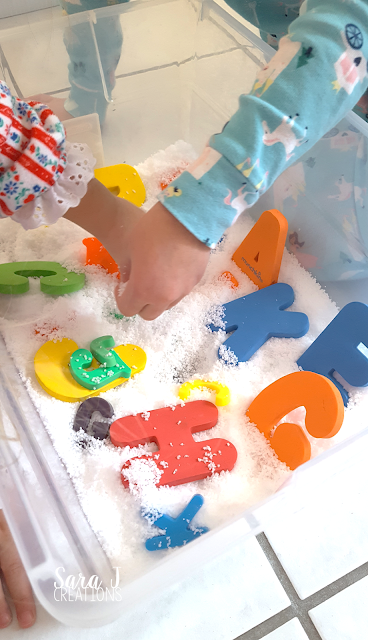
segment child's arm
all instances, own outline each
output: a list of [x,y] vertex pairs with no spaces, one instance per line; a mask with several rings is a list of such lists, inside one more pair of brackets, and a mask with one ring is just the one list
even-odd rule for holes
[[[162,201],[166,208],[202,241],[211,247],[217,243],[225,229],[232,224],[239,210],[252,206],[263,192],[267,190],[281,173],[303,155],[354,106],[367,87],[368,31],[368,0],[349,2],[342,0],[309,0],[301,6],[302,14],[289,26],[289,34],[281,40],[279,49],[265,68],[260,71],[251,93],[240,97],[238,110],[227,124],[222,133],[212,136],[209,145],[197,162],[172,183],[163,195]],[[180,195],[175,198],[174,187]]]
[[[151,214],[153,219],[164,221],[167,216],[162,206],[197,239],[208,247],[214,247],[227,227],[231,226],[242,211],[255,203],[261,194],[269,188],[280,174],[308,150],[353,107],[367,87],[368,31],[368,0],[348,2],[341,0],[309,0],[301,6],[301,14],[290,26],[288,35],[281,40],[279,50],[259,75],[250,94],[241,96],[239,109],[227,124],[222,133],[213,136],[201,157],[163,192],[161,199],[162,205],[157,205],[145,217],[147,225]],[[163,309],[171,306],[193,286],[192,275],[184,272],[181,287],[175,282],[176,273],[162,265],[160,283],[163,294],[149,284],[154,267],[155,247],[161,247],[161,241],[153,223],[149,253],[143,255],[137,238],[133,235],[129,244],[129,260],[134,281],[118,299],[120,310],[125,315],[143,305],[142,292],[146,292],[147,304]],[[194,262],[202,269],[201,258],[193,242],[191,268],[197,273]],[[166,245],[167,264],[171,264],[171,247]],[[181,243],[179,230],[175,234],[175,243]],[[142,270],[139,265],[143,260],[146,268]],[[156,306],[155,291],[160,303]]]
[[143,211],[128,201],[115,196],[94,177],[88,185],[86,194],[77,206],[69,209],[63,217],[73,222],[84,229],[89,233],[98,238],[118,264],[122,273],[124,272],[123,264],[126,251],[126,241],[128,233],[143,215]]

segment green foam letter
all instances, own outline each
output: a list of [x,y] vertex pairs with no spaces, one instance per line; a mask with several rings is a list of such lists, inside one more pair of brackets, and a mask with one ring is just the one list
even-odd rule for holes
[[69,272],[57,262],[35,261],[6,263],[0,265],[0,293],[7,294],[21,294],[29,291],[29,277],[40,277],[40,290],[45,293],[56,296],[75,292],[83,288],[85,282],[85,278],[84,274],[78,274],[74,272]]

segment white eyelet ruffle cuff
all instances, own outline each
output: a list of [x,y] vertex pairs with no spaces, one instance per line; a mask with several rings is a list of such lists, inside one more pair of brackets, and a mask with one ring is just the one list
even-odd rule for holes
[[89,147],[83,143],[72,143],[66,142],[65,147],[67,163],[64,171],[55,184],[33,201],[26,204],[10,217],[19,223],[27,230],[36,228],[42,225],[52,225],[67,212],[69,208],[77,206],[86,193],[88,184],[94,176],[93,168],[96,162]]

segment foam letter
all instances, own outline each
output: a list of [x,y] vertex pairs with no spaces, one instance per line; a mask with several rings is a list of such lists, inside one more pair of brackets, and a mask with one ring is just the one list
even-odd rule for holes
[[[102,392],[126,382],[125,378],[118,378],[109,383],[101,389],[87,389],[77,383],[72,377],[69,365],[71,356],[78,349],[78,345],[72,340],[64,339],[55,342],[51,340],[42,345],[35,355],[34,362],[35,374],[39,383],[46,392],[57,399],[67,402],[77,402],[93,396],[97,396]],[[121,359],[131,370],[132,377],[144,369],[146,364],[146,354],[140,347],[131,344],[115,346],[114,350]]]
[[[77,432],[82,429],[88,434],[93,436],[94,438],[102,440],[106,438],[107,436],[114,412],[113,408],[109,402],[102,398],[98,397],[93,397],[86,400],[79,406],[74,421],[73,429]],[[97,413],[105,420],[101,421],[92,414]],[[94,419],[91,421],[92,415]]]
[[89,237],[82,240],[83,243],[86,247],[87,251],[86,256],[86,265],[94,265],[103,267],[109,274],[113,274],[117,273],[119,278],[120,278],[119,268],[117,264],[102,244],[97,238],[93,237]]
[[216,395],[215,404],[218,406],[225,406],[229,404],[230,400],[230,391],[227,386],[222,384],[215,381],[208,381],[200,379],[195,380],[182,384],[179,390],[178,394],[180,398],[184,401],[188,399],[192,390],[198,388],[207,388],[215,391]]
[[197,537],[207,532],[209,528],[205,527],[190,529],[189,525],[203,504],[204,500],[200,494],[196,494],[177,518],[173,518],[165,514],[155,519],[154,524],[159,528],[165,530],[165,535],[161,535],[151,538],[146,541],[146,550],[151,551],[181,546],[188,543]]
[[[194,401],[183,406],[177,405],[174,410],[168,407],[133,416],[128,416],[114,421],[110,428],[110,435],[111,441],[115,446],[124,447],[128,446],[133,447],[150,442],[156,443],[159,449],[153,456],[142,455],[138,459],[153,461],[162,474],[156,486],[172,486],[191,482],[202,479],[225,470],[231,470],[236,462],[237,454],[235,447],[226,440],[218,438],[197,442],[193,440],[192,434],[210,429],[217,424],[218,411],[215,405],[207,401]],[[122,483],[128,488],[129,482],[124,475],[124,471],[129,470],[133,459],[126,461],[122,469]]]
[[69,272],[57,262],[35,261],[29,261],[25,262],[17,262],[0,264],[0,293],[7,294],[21,294],[29,291],[29,277],[41,277],[40,288],[44,293],[56,296],[62,295],[80,290],[84,286],[85,280],[84,274],[78,274],[73,272]]
[[350,385],[359,387],[368,385],[368,359],[363,351],[367,353],[368,341],[368,306],[359,302],[352,302],[344,307],[299,359],[297,363],[301,368],[326,376],[334,383],[341,393],[345,405],[347,405],[349,397],[347,392],[332,374],[336,372]]
[[[284,312],[294,301],[294,291],[288,284],[279,283],[230,302],[224,306],[225,333],[235,332],[225,341],[224,345],[233,352],[239,361],[246,361],[271,337],[277,337],[298,338],[303,336],[308,332],[309,326],[308,318],[304,313]],[[219,357],[227,360],[223,344],[219,350]],[[219,330],[213,325],[209,325],[212,331]]]
[[243,272],[261,289],[262,289],[277,282],[284,248],[287,235],[288,225],[286,218],[277,209],[274,209],[263,212],[259,219],[240,245],[231,258]]
[[323,376],[310,372],[295,372],[277,380],[266,388],[253,400],[246,413],[249,419],[264,435],[281,461],[286,463],[290,469],[294,469],[310,459],[311,452],[310,443],[302,428],[297,425],[289,423],[280,423],[272,436],[273,429],[286,414],[300,406],[304,406],[306,410],[305,426],[309,434],[316,438],[330,438],[337,434],[341,427],[344,416],[344,408],[341,396],[332,382]]
[[[93,390],[102,388],[114,380],[121,378],[127,379],[131,377],[131,368],[127,366],[123,360],[117,355],[116,351],[109,349],[115,346],[115,342],[112,336],[108,335],[96,339],[92,341],[90,346],[91,352],[85,349],[78,349],[70,356],[70,372],[77,383],[88,389]],[[101,363],[99,367],[89,371],[85,370],[93,364],[93,356]]]
[[137,170],[133,167],[124,163],[96,169],[94,173],[96,178],[108,189],[115,195],[119,197],[127,200],[139,207],[144,203],[146,196],[145,188]]
[[106,365],[108,367],[112,367],[116,365],[117,361],[116,353],[112,349],[115,345],[114,338],[110,335],[106,335],[95,339],[90,343],[90,350],[94,358],[99,362]]

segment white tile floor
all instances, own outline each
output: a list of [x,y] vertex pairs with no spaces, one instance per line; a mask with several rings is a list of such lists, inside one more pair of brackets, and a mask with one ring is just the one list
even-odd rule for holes
[[368,512],[364,505],[367,495],[367,471],[365,467],[349,468],[349,478],[343,474],[335,476],[323,486],[314,501],[313,509],[304,509],[286,521],[266,528],[266,535],[277,555],[300,598],[304,599],[368,561],[368,540],[361,534],[368,529]]
[[[270,545],[264,537],[249,540],[200,570],[194,575],[143,605],[125,613],[118,621],[98,630],[80,629],[78,637],[135,640],[168,640],[174,635],[179,640],[231,640],[238,638],[249,640],[363,640],[368,637],[367,599],[368,595],[368,513],[366,507],[368,467],[363,463],[322,483],[313,503],[293,516],[268,526],[266,532]],[[67,56],[63,43],[63,26],[58,8],[32,13],[32,19],[25,15],[0,20],[0,43],[3,53],[2,64],[8,81],[13,77],[22,94],[59,91],[68,87]],[[160,16],[161,33],[168,31],[165,46],[158,36],[150,50],[143,47],[135,54],[122,56],[117,73],[120,77],[115,93],[114,122],[136,122],[125,134],[125,140],[116,139],[116,128],[107,121],[103,131],[106,163],[128,160],[133,163],[143,159],[158,148],[157,140],[153,138],[140,148],[141,157],[134,157],[135,140],[140,134],[140,124],[151,117],[153,126],[152,105],[137,107],[141,94],[141,84],[131,73],[147,68],[166,65],[168,60],[183,59],[189,55],[190,41],[185,41],[178,52],[175,32],[170,31],[172,6],[164,5]],[[212,101],[213,78],[222,64],[224,81],[217,115],[203,124],[203,141],[226,120],[226,115],[236,107],[236,94],[247,90],[250,79],[242,76],[242,86],[235,89],[227,70],[231,64],[235,77],[239,75],[236,64],[239,57],[232,36],[222,32],[213,46],[212,27],[210,23],[202,33],[198,51],[203,58],[196,68],[202,91],[201,102]],[[147,73],[145,89],[152,83],[152,94],[157,101],[165,127],[160,133],[161,147],[177,139],[176,124],[169,123],[165,110],[174,109],[180,114],[181,94],[167,89],[168,85],[178,83],[178,64],[155,72],[151,81]],[[15,623],[3,635],[11,640],[21,634],[24,640],[32,640],[40,637],[64,640],[75,637],[75,631],[63,627],[39,607],[39,622],[33,629],[19,632]],[[124,52],[134,51],[134,38],[150,39],[156,9],[148,7],[144,21],[133,12],[124,16]],[[182,14],[179,21],[182,30],[190,16]],[[34,74],[35,68],[42,68],[42,73]],[[211,55],[220,52],[223,57],[217,58]]]
[[[247,543],[237,547],[181,583],[169,589],[157,598],[124,614],[118,621],[99,630],[79,629],[78,636],[80,640],[87,638],[122,638],[121,630],[124,629],[124,640],[165,640],[171,638],[175,632],[175,638],[190,640],[231,640],[278,613],[289,606],[289,600],[255,539],[250,539]],[[69,636],[74,638],[75,630],[64,627],[55,621],[39,608],[40,625],[21,633],[24,640],[35,640],[40,637],[40,630],[43,637],[64,640]],[[14,639],[18,633],[15,625],[7,634],[7,639]]]
[[367,577],[342,591],[310,612],[310,615],[323,640],[346,640],[357,639],[362,640],[368,636],[368,611],[366,605],[368,601],[368,579]]
[[58,4],[58,0],[2,0],[0,7],[0,19],[5,17],[17,15],[43,9],[49,7],[54,6]]
[[299,621],[295,618],[288,622],[266,636],[264,636],[264,640],[307,640],[308,637],[304,631]]

